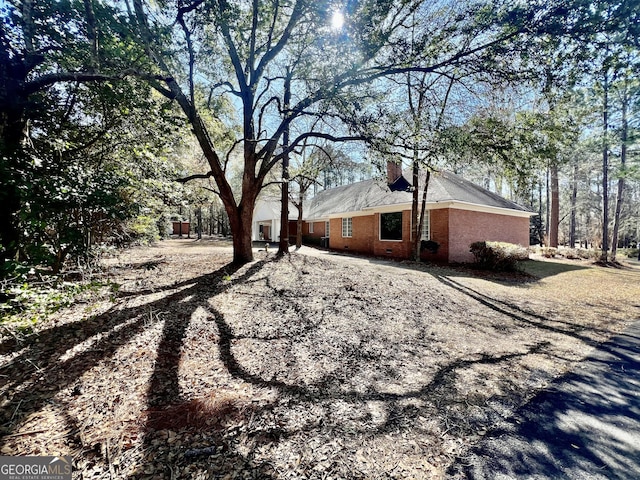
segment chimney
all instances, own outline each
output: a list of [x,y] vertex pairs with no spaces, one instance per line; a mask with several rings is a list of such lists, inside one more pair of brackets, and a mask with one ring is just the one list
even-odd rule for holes
[[387,160],[387,182],[389,185],[395,182],[402,174],[402,167],[401,163],[397,163],[391,160]]

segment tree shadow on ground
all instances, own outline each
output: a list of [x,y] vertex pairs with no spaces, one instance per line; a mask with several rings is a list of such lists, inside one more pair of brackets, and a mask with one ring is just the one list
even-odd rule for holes
[[558,380],[552,388],[539,394],[520,410],[507,427],[492,431],[487,438],[456,461],[447,474],[456,479],[531,478],[587,478],[595,480],[619,479],[630,480],[637,478],[640,467],[640,426],[637,420],[640,413],[638,397],[640,366],[640,324],[636,323],[628,332],[603,345],[575,371]]
[[473,263],[461,263],[457,264],[437,263],[426,261],[419,262],[385,257],[373,257],[368,255],[335,251],[330,251],[325,254],[332,258],[365,262],[371,265],[387,266],[402,269],[429,273],[440,272],[443,276],[455,272],[456,276],[479,278],[489,281],[508,284],[519,283],[534,283],[542,279],[567,272],[594,268],[593,264],[583,265],[551,260],[543,260],[531,259],[518,262],[518,268],[514,271],[495,271],[477,268]]
[[[505,364],[528,355],[543,353],[548,343],[541,341],[528,346],[518,345],[515,351],[498,354],[472,353],[434,365],[430,380],[396,393],[370,382],[365,390],[354,390],[348,384],[349,376],[360,369],[362,362],[376,363],[361,343],[348,352],[346,346],[340,345],[345,353],[338,373],[329,371],[311,383],[291,380],[278,372],[275,354],[268,358],[273,362],[270,375],[247,368],[233,350],[236,342],[246,339],[270,342],[282,339],[293,342],[321,326],[322,317],[315,323],[301,310],[294,310],[301,327],[284,333],[266,334],[237,332],[221,309],[216,307],[208,300],[236,286],[252,284],[266,262],[262,261],[242,268],[229,264],[212,273],[167,286],[117,294],[122,301],[132,302],[133,306],[114,306],[108,312],[87,320],[50,328],[31,337],[21,345],[0,344],[0,351],[9,349],[18,353],[4,369],[11,395],[6,401],[2,416],[2,446],[19,432],[24,420],[51,402],[64,403],[55,396],[64,389],[72,390],[81,376],[116,353],[119,348],[149,328],[161,328],[155,361],[146,391],[146,411],[139,429],[143,435],[140,464],[133,478],[156,474],[169,478],[187,478],[196,466],[212,477],[230,472],[243,472],[244,478],[271,478],[275,476],[269,463],[255,456],[256,448],[299,434],[300,430],[276,423],[270,428],[249,433],[254,448],[242,453],[232,447],[237,437],[223,432],[220,423],[223,417],[262,415],[271,407],[267,405],[240,404],[231,397],[218,396],[211,401],[185,396],[181,389],[181,364],[185,338],[196,310],[204,310],[207,320],[216,325],[217,337],[211,345],[230,376],[252,386],[271,390],[291,408],[297,405],[321,406],[327,413],[338,401],[354,409],[366,410],[365,404],[383,403],[384,419],[376,423],[361,421],[350,435],[361,434],[373,436],[413,429],[419,419],[438,413],[445,417],[443,429],[465,433],[491,423],[493,418],[471,418],[469,412],[487,400],[480,397],[476,402],[456,390],[456,378],[461,371],[472,367]],[[462,292],[502,315],[507,315],[523,323],[586,340],[572,326],[554,322],[469,289],[447,277],[435,277],[446,286]],[[116,478],[120,472],[109,462],[109,446],[87,445],[83,454],[108,464]],[[200,432],[199,440],[192,445],[171,445],[171,432]],[[68,442],[72,444],[82,444],[77,423],[70,414],[66,416]],[[274,284],[262,278],[269,294],[291,304],[285,288]],[[330,423],[328,412],[324,424],[304,427],[318,430],[337,427]],[[298,272],[303,276],[306,267],[304,261]],[[445,407],[456,407],[444,414]],[[162,312],[161,316],[149,312]]]
[[511,316],[515,320],[533,327],[571,337],[598,348],[577,370],[556,380],[554,386],[540,393],[518,411],[507,427],[491,430],[484,439],[466,455],[457,459],[447,473],[455,479],[532,478],[636,479],[640,466],[640,429],[636,419],[640,411],[637,393],[640,384],[636,378],[640,370],[640,324],[608,343],[601,345],[581,333],[579,324],[544,317],[504,301],[491,297],[449,278],[436,276],[438,280],[499,313]]
[[[65,413],[64,400],[55,398],[62,391],[77,386],[80,377],[96,366],[112,357],[119,348],[161,320],[148,314],[154,310],[164,312],[164,320],[154,368],[149,383],[147,402],[149,411],[158,411],[162,406],[179,404],[182,400],[179,383],[180,352],[185,332],[189,325],[192,313],[201,305],[202,295],[212,295],[236,283],[245,281],[261,268],[263,262],[257,262],[232,282],[226,280],[239,270],[238,266],[229,264],[210,274],[140,294],[166,292],[160,299],[131,307],[120,308],[116,305],[103,314],[87,319],[45,329],[19,342],[10,338],[0,343],[0,352],[16,351],[14,358],[2,367],[6,392],[1,415],[0,446],[4,446],[23,433],[20,429],[24,422],[49,404],[56,404]],[[64,414],[66,424],[64,431],[70,446],[83,443],[78,439],[79,425],[70,415]],[[259,465],[253,465],[250,456],[231,458],[237,465],[245,465],[260,478],[270,478],[268,470]],[[149,448],[155,438],[154,417],[151,413],[148,425],[143,427],[145,449]],[[105,455],[104,446],[98,445],[84,446],[83,455],[100,457]],[[171,464],[166,464],[168,478],[176,474]],[[140,465],[140,475],[144,474],[144,465]],[[78,389],[70,395],[82,395]],[[122,294],[134,298],[136,294]]]
[[[433,274],[434,278],[448,287],[452,288],[496,312],[507,316],[520,323],[543,330],[571,337],[593,346],[598,345],[595,341],[589,337],[580,333],[585,328],[577,322],[573,322],[557,319],[552,319],[534,312],[526,310],[515,304],[492,297],[465,285],[449,277],[436,274]],[[607,332],[603,330],[589,327],[589,331],[603,334]]]
[[592,265],[580,265],[563,262],[539,260],[530,259],[519,263],[523,272],[531,275],[537,279],[542,279],[564,273],[573,271],[586,270],[590,268],[593,268]]

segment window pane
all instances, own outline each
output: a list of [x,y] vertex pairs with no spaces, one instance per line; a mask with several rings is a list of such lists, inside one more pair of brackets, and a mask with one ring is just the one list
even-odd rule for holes
[[380,238],[383,240],[402,240],[402,212],[395,212],[393,213],[382,213],[380,216]]
[[325,223],[325,236],[328,237],[330,236],[330,222],[328,221],[326,222]]
[[342,236],[345,237],[351,237],[352,235],[352,218],[348,217],[350,218],[342,218]]
[[423,225],[421,237],[421,240],[429,240],[430,238],[430,212],[427,210],[424,215]]

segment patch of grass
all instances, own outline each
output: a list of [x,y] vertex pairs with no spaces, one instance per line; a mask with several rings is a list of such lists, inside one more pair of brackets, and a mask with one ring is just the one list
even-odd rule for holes
[[550,261],[546,261],[528,260],[530,261],[520,262],[520,267],[522,271],[538,278],[544,278],[571,271],[587,269],[591,267]]

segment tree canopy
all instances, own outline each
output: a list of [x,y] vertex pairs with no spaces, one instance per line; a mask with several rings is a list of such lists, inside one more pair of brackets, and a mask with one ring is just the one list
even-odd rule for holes
[[[369,0],[341,4],[303,0],[247,1],[207,0],[150,2],[143,0],[10,0],[5,4],[0,32],[0,109],[1,200],[6,207],[0,217],[1,260],[10,260],[24,254],[24,238],[42,235],[25,231],[26,213],[40,211],[32,205],[81,191],[65,184],[81,178],[86,197],[99,204],[87,172],[95,172],[96,185],[112,186],[119,197],[126,188],[116,180],[126,155],[143,165],[140,155],[167,159],[192,134],[206,166],[200,171],[184,171],[180,181],[214,180],[208,187],[219,196],[229,220],[234,244],[234,261],[241,263],[252,260],[251,223],[255,202],[264,186],[278,180],[273,169],[290,155],[322,142],[360,140],[380,148],[380,140],[393,128],[393,114],[402,111],[388,93],[401,79],[421,79],[436,105],[443,100],[443,84],[454,85],[462,91],[478,92],[517,81],[536,83],[542,88],[575,83],[614,37],[623,50],[638,50],[638,12],[632,0],[510,3],[505,1],[438,2]],[[493,152],[502,157],[511,134],[497,135],[491,130],[502,125],[486,123],[474,131],[485,134]],[[450,127],[460,126],[469,118],[459,113],[450,118]],[[424,136],[420,148],[433,149],[432,137]],[[331,23],[337,11],[343,22]]]

